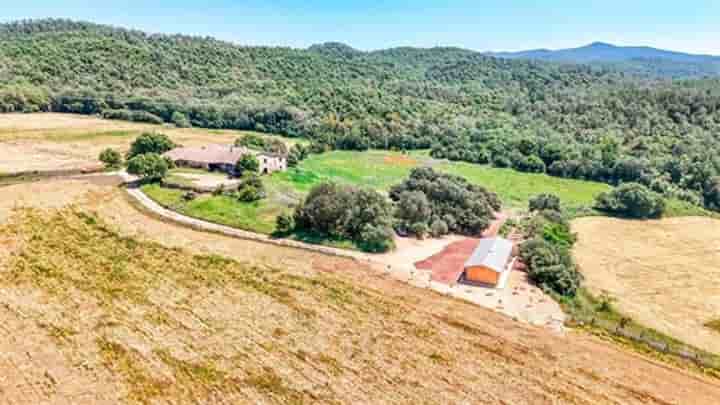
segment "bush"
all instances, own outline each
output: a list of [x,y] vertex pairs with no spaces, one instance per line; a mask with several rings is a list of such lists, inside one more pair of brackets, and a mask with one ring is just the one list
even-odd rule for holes
[[163,124],[164,122],[162,118],[147,111],[133,111],[125,109],[119,109],[115,110],[111,109],[107,109],[102,111],[102,117],[106,119],[125,120],[125,121],[142,122],[156,124]]
[[283,235],[289,234],[293,232],[295,228],[295,223],[293,215],[286,213],[281,213],[276,219],[276,233]]
[[396,204],[395,216],[399,221],[399,226],[418,236],[419,236],[411,230],[413,224],[426,222],[432,213],[432,208],[425,194],[420,191],[405,191],[400,194]]
[[[383,195],[373,190],[368,190],[346,185],[340,185],[333,183],[323,183],[314,187],[301,205],[296,208],[294,215],[296,229],[324,235],[334,238],[347,239],[360,243],[362,248],[368,248],[368,246],[391,245],[392,232],[388,232],[392,219],[392,206]],[[377,240],[377,235],[384,235],[384,241]],[[381,233],[378,229],[386,230]]]
[[409,178],[402,183],[392,187],[389,194],[391,199],[397,203],[396,215],[399,221],[399,226],[415,234],[411,228],[416,227],[415,223],[424,223],[425,234],[430,227],[431,223],[436,217],[445,221],[449,231],[461,234],[474,236],[482,233],[489,225],[496,211],[500,210],[501,204],[497,195],[479,186],[473,184],[461,177],[437,172],[429,167],[412,169]]
[[243,155],[236,163],[235,170],[238,175],[243,175],[246,173],[257,173],[259,169],[259,162],[256,156],[252,154],[248,153]]
[[286,143],[278,139],[269,139],[264,143],[263,148],[264,151],[269,153],[276,154],[284,156],[287,156],[289,152]]
[[155,153],[147,153],[143,154],[137,155],[127,161],[127,172],[131,174],[137,175],[144,181],[158,181],[165,177],[169,169],[167,160]]
[[196,199],[197,195],[195,192],[191,191],[187,191],[182,195],[182,199],[187,202],[188,202],[192,201]]
[[310,152],[309,148],[302,146],[304,145],[297,144],[289,149],[287,160],[288,167],[295,167],[299,162],[303,160],[308,156]]
[[557,196],[550,194],[541,194],[534,197],[529,200],[529,210],[532,212],[544,210],[561,211],[560,200]]
[[573,246],[577,239],[576,235],[571,232],[569,226],[562,223],[550,222],[543,225],[542,236],[544,240],[556,246],[568,249]]
[[237,189],[237,197],[240,201],[247,202],[252,202],[257,201],[266,197],[264,185],[261,178],[256,173],[250,172],[246,172],[243,176],[243,178]]
[[420,239],[424,239],[428,233],[428,227],[426,223],[422,222],[418,222],[414,223],[411,223],[407,228],[408,232]]
[[704,206],[709,209],[716,211],[720,211],[720,177],[712,177],[707,183],[704,188],[703,197]]
[[265,138],[259,135],[255,134],[247,134],[235,140],[235,146],[241,146],[253,149],[263,150],[266,146],[266,142]]
[[121,167],[122,163],[122,158],[121,154],[117,151],[110,148],[106,148],[101,152],[99,156],[99,160],[104,164],[106,168],[111,169],[115,169]]
[[441,237],[448,234],[449,230],[448,226],[446,222],[440,219],[435,219],[432,223],[430,228],[430,232],[432,236],[436,238]]
[[183,128],[187,128],[191,127],[191,123],[186,114],[182,113],[178,111],[174,111],[171,117],[171,122],[177,126],[175,127]]
[[492,159],[492,165],[499,168],[508,168],[512,166],[512,162],[511,161],[507,156],[501,155],[494,155]]
[[595,207],[599,210],[633,218],[656,218],[661,217],[666,208],[664,198],[657,193],[653,192],[646,187],[638,183],[626,183],[619,186],[610,192],[600,194],[596,199]]
[[359,238],[363,250],[370,252],[379,253],[390,251],[395,247],[393,230],[387,226],[378,226],[370,224],[365,224]]
[[160,155],[170,150],[174,149],[177,145],[169,139],[166,135],[159,133],[143,133],[133,142],[127,155],[128,160],[136,156],[151,153]]
[[520,247],[520,257],[527,266],[529,279],[546,291],[551,291],[561,295],[571,297],[575,295],[582,282],[582,276],[577,269],[568,250],[557,247],[545,240],[541,239],[534,239],[523,243]]

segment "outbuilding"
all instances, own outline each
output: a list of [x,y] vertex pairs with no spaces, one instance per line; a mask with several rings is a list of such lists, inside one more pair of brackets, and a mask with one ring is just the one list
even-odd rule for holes
[[464,264],[464,280],[471,282],[495,286],[499,286],[506,272],[510,271],[510,267],[513,249],[513,242],[503,238],[497,237],[481,239],[472,254]]

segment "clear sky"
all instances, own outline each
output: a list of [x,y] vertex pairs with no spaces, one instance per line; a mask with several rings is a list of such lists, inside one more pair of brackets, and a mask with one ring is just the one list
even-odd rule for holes
[[579,46],[595,41],[609,42],[621,45],[645,45],[688,52],[720,54],[720,0],[474,0],[359,1],[355,0],[154,0],[24,0],[14,1],[4,0],[0,13],[0,22],[26,18],[63,17],[141,29],[146,31],[206,35],[247,45],[278,45],[300,47],[327,41],[340,41],[365,50],[405,45],[427,47],[439,45],[457,46],[478,50],[516,50],[538,48],[561,48]]

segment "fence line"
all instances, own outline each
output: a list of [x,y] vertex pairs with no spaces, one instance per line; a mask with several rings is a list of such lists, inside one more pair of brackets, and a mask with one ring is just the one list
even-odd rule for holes
[[638,332],[633,330],[628,326],[626,321],[622,321],[616,322],[594,317],[587,322],[578,319],[574,319],[575,322],[580,324],[587,323],[591,326],[600,328],[608,333],[646,345],[662,353],[674,356],[693,362],[699,366],[720,371],[720,356],[715,355],[681,344],[675,344],[665,341],[654,339],[643,331]]

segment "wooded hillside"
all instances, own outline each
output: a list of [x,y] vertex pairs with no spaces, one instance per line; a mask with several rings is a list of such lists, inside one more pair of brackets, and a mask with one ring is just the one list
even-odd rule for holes
[[216,128],[250,129],[311,138],[316,149],[433,148],[433,156],[510,167],[527,171],[546,171],[554,175],[614,182],[639,181],[662,192],[697,202],[720,195],[712,178],[719,174],[720,164],[715,158],[720,130],[720,80],[673,81],[642,81],[614,69],[495,58],[459,48],[397,48],[366,53],[334,42],[301,49],[241,46],[208,38],[149,34],[88,23],[59,20],[41,20],[0,25],[0,111],[53,111],[98,114],[111,118]]

